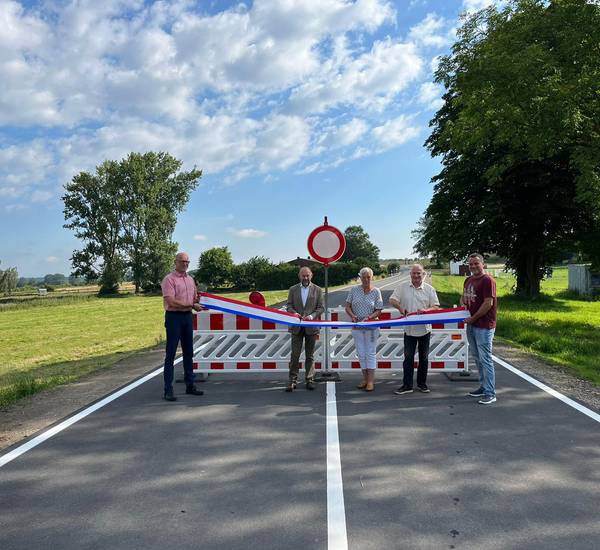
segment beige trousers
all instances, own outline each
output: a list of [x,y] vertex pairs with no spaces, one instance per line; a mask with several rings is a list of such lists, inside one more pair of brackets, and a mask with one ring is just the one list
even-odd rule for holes
[[297,382],[299,369],[299,360],[304,344],[305,356],[305,381],[314,381],[315,372],[314,365],[314,353],[315,345],[319,334],[307,334],[303,327],[298,334],[291,333],[291,358],[289,368],[289,378],[290,382]]

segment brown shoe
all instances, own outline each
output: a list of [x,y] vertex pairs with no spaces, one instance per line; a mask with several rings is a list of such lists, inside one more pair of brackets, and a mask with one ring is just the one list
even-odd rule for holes
[[285,389],[286,392],[291,392],[295,390],[297,385],[296,383],[292,382],[290,382]]
[[365,384],[365,391],[370,392],[372,392],[374,389],[374,384]]
[[357,389],[365,389],[367,387],[367,383],[366,381],[363,381],[355,387],[357,387]]

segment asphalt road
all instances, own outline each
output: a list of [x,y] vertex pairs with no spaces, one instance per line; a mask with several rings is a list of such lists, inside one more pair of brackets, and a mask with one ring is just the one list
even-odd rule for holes
[[[276,374],[213,374],[202,386],[206,392],[204,397],[185,396],[179,384],[177,403],[161,400],[162,379],[158,375],[0,468],[0,549],[142,548],[263,549],[328,549],[327,491],[326,384],[319,384],[317,391],[282,392],[286,377]],[[431,394],[393,395],[399,383],[396,373],[380,374],[375,393],[368,394],[355,389],[357,375],[347,374],[335,386],[348,549],[597,549],[600,545],[600,424],[540,390],[504,368],[497,366],[498,403],[485,408],[464,395],[475,386],[467,380],[451,381],[441,374],[430,376]]]

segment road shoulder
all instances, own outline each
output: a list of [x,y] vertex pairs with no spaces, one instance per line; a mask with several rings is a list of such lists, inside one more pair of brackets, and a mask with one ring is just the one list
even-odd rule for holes
[[494,354],[503,360],[572,399],[595,411],[600,413],[600,388],[589,381],[577,377],[567,368],[557,364],[553,364],[538,357],[533,354],[512,346],[507,342],[500,339],[494,339]]

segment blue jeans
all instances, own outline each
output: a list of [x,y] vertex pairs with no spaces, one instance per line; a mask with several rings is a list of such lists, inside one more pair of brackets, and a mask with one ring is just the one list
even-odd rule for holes
[[181,343],[183,357],[184,377],[186,387],[193,386],[194,382],[193,363],[193,336],[192,313],[188,312],[177,312],[165,311],[165,317],[166,339],[166,349],[164,367],[164,392],[171,390],[174,376],[174,361],[179,343]]
[[486,396],[495,396],[495,369],[492,357],[492,345],[495,329],[486,329],[467,325],[467,337],[471,353],[473,354],[479,373],[479,377],[480,387]]

